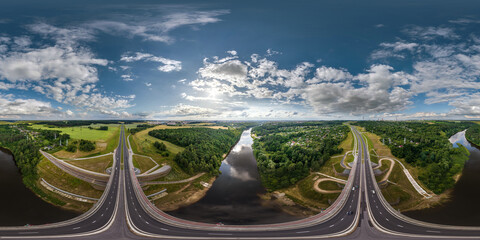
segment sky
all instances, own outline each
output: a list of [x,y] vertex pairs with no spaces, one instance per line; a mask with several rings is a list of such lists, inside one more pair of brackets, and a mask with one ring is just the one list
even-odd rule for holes
[[240,1],[225,0],[213,1],[112,1],[16,0],[0,2],[0,119],[10,120],[21,119],[30,120],[99,119],[200,120],[320,120],[343,119],[480,119],[480,1],[408,0],[396,1],[390,0]]

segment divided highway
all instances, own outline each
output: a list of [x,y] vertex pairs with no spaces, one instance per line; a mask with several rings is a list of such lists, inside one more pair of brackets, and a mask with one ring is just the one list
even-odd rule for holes
[[[282,238],[289,239],[312,238],[323,238],[347,235],[355,229],[358,222],[360,201],[361,193],[358,188],[361,184],[360,171],[352,171],[351,182],[345,187],[346,198],[345,205],[333,216],[325,220],[317,220],[313,217],[302,220],[287,223],[251,226],[236,226],[230,225],[220,226],[213,224],[200,223],[179,219],[164,213],[154,207],[148,200],[141,189],[133,171],[131,159],[125,158],[125,197],[127,201],[128,220],[129,226],[136,234],[146,237],[173,238],[185,239],[204,238],[271,238],[277,239]],[[361,170],[361,161],[357,159],[355,168]],[[124,156],[131,156],[131,152],[124,147]],[[361,156],[361,148],[358,152],[358,156]],[[351,210],[354,214],[348,215]],[[351,186],[356,186],[354,191]]]
[[[409,218],[403,215],[391,207],[382,195],[375,178],[370,160],[369,152],[367,143],[365,143],[363,138],[360,136],[364,162],[362,166],[364,173],[365,189],[368,214],[371,222],[378,231],[400,237],[417,237],[440,238],[445,238],[449,239],[454,238],[480,238],[480,227],[472,227],[450,226],[428,223]],[[361,135],[355,128],[354,130],[357,135]]]
[[149,238],[178,239],[316,239],[324,238],[363,239],[448,238],[480,238],[480,228],[472,227],[457,227],[426,223],[411,219],[397,212],[385,201],[376,182],[369,157],[368,146],[361,135],[355,128],[351,128],[355,138],[355,148],[353,152],[355,159],[349,179],[343,192],[330,210],[315,216],[301,220],[277,224],[242,226],[208,224],[179,219],[169,215],[157,209],[146,197],[133,170],[132,153],[125,141],[124,127],[122,127],[119,145],[115,151],[114,158],[113,170],[105,191],[101,198],[91,210],[81,216],[71,220],[54,224],[26,227],[0,227],[0,239],[9,238],[38,238],[47,239],[56,238],[83,239],[87,238],[100,239],[126,239]]
[[[56,238],[64,236],[86,238],[84,237],[95,235],[103,232],[111,226],[118,210],[119,198],[119,193],[121,170],[121,140],[113,156],[114,160],[112,173],[105,190],[99,201],[95,204],[93,208],[86,213],[76,218],[63,222],[36,226],[22,227],[0,227],[0,238],[14,237],[19,238],[43,237],[44,238]],[[119,139],[124,139],[123,127]]]

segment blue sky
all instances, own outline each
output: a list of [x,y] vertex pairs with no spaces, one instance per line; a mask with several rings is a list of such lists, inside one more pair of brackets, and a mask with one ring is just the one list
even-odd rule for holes
[[117,119],[289,120],[298,119],[475,119],[480,118],[480,21],[478,1],[357,1],[97,1],[20,1],[0,1],[0,119]]

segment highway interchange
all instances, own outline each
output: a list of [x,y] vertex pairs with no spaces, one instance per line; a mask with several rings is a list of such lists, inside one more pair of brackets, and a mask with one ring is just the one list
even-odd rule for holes
[[[325,212],[312,217],[297,221],[285,223],[265,225],[245,226],[219,225],[193,222],[175,218],[162,212],[153,206],[143,193],[132,167],[131,150],[127,147],[124,130],[122,126],[119,145],[114,154],[114,167],[109,182],[103,195],[90,211],[72,220],[54,224],[26,227],[0,227],[0,238],[4,239],[13,238],[34,238],[41,239],[64,238],[83,239],[87,238],[98,239],[128,239],[151,238],[176,239],[313,239],[329,238],[350,239],[383,239],[428,238],[480,238],[480,228],[472,227],[460,227],[444,226],[420,222],[406,217],[396,212],[384,199],[376,183],[370,163],[368,147],[360,133],[352,127],[356,142],[355,159],[348,182],[342,193],[334,204]],[[350,210],[354,213],[349,215]]]

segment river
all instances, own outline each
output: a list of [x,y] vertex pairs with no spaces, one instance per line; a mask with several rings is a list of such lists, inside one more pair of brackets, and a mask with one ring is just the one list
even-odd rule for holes
[[469,160],[465,164],[461,177],[455,185],[452,191],[450,201],[432,208],[406,212],[404,214],[412,218],[428,222],[451,225],[474,226],[480,226],[480,206],[479,202],[480,196],[480,150],[476,147],[471,145],[465,138],[465,130],[452,136],[450,140],[453,144],[460,143],[466,147],[470,152]]
[[13,156],[7,152],[0,151],[0,190],[1,194],[0,201],[0,226],[23,226],[27,224],[36,225],[57,222],[73,218],[80,214],[56,207],[44,201],[32,192],[23,184],[20,172],[14,162]]
[[239,141],[223,161],[220,167],[221,174],[214,182],[204,197],[199,201],[193,204],[167,213],[180,218],[201,222],[245,225],[274,223],[297,220],[300,217],[290,215],[273,206],[263,205],[259,195],[264,194],[266,191],[261,182],[256,162],[251,145],[253,144],[253,140],[251,136],[251,129],[243,132]]

